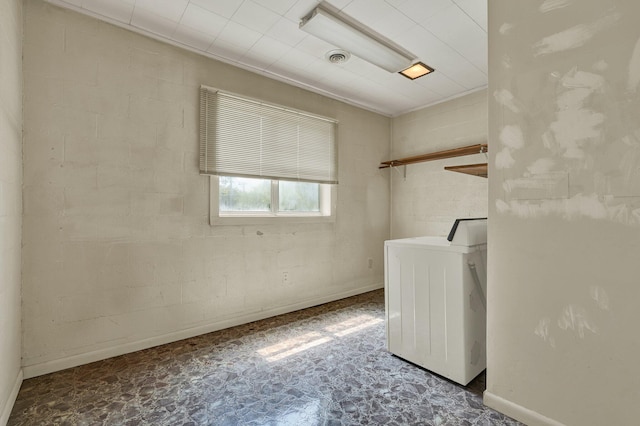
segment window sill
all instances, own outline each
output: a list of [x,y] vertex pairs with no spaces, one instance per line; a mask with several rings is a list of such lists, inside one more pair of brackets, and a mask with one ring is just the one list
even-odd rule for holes
[[221,216],[213,215],[210,218],[210,225],[257,225],[280,224],[313,223],[331,223],[335,222],[335,215],[330,216],[312,215],[296,216],[298,215],[225,215]]

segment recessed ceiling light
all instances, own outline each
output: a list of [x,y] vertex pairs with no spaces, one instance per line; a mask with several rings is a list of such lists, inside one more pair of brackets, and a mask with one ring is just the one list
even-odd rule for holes
[[434,69],[421,62],[418,62],[413,65],[401,71],[400,70],[400,74],[412,80],[414,80],[418,78],[428,74],[434,71]]

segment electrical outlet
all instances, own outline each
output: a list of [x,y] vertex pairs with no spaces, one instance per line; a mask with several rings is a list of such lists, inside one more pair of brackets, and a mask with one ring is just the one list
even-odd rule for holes
[[368,258],[368,268],[371,269],[373,268],[373,260],[372,258]]
[[282,271],[282,283],[284,284],[288,284],[290,279],[288,271],[284,271],[283,273]]

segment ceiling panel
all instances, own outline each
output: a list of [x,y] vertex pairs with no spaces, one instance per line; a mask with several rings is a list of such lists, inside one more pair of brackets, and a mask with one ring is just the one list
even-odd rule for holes
[[384,0],[370,0],[366,1],[353,1],[343,8],[341,12],[350,17],[358,17],[357,20],[366,26],[374,30],[379,34],[392,40],[395,36],[406,28],[412,26],[414,23],[410,18],[388,3]]
[[[415,22],[418,23],[422,23],[444,9],[451,6],[452,4],[451,0],[405,0],[407,1],[400,2],[396,5],[397,9]],[[486,3],[480,0],[474,0],[480,3]],[[390,0],[385,0],[390,4]]]
[[180,26],[185,26],[214,37],[217,37],[227,23],[227,19],[223,17],[194,4],[189,4],[180,20]]
[[274,63],[290,50],[292,49],[290,46],[267,36],[263,36],[253,45],[249,51],[250,54],[254,54],[258,55],[263,56],[269,59],[270,64]]
[[275,12],[276,13],[281,16],[285,14],[296,2],[296,0],[252,0],[256,3]]
[[306,32],[302,31],[298,28],[297,23],[291,21],[286,18],[282,17],[270,28],[266,34],[267,35],[281,42],[293,47],[300,43],[304,39],[309,35]]
[[234,14],[243,2],[245,0],[223,0],[225,1],[217,0],[191,0],[191,3],[199,6],[226,18],[230,19]]
[[274,63],[279,69],[287,69],[291,72],[296,71],[299,75],[310,68],[311,64],[318,60],[315,56],[299,50],[291,49],[282,56],[279,60]]
[[[460,8],[456,4],[442,10],[424,22],[422,26],[485,73],[487,72],[487,54],[486,50],[487,40],[487,33]],[[451,28],[457,28],[457,31],[451,31]]]
[[[304,16],[308,13],[316,6],[321,2],[318,0],[298,0],[283,16],[293,22],[297,22]],[[333,0],[331,3],[334,4]]]
[[[459,85],[467,90],[486,85],[487,76],[483,72],[460,53],[421,25],[417,24],[415,26],[407,29],[403,35],[396,38],[400,44],[405,46],[411,51],[418,55],[421,60],[432,67],[437,71],[423,79],[416,80],[421,82],[432,80],[435,75],[444,75]],[[486,47],[483,51],[486,53]]]
[[388,39],[435,69],[434,73],[413,81],[396,74],[391,74],[353,55],[347,63],[331,64],[325,58],[327,52],[338,48],[299,29],[299,20],[320,3],[316,0],[46,0],[51,3],[100,18],[120,26],[145,33],[152,37],[194,50],[211,57],[381,113],[393,116],[486,87],[487,81],[487,0],[327,0],[326,5]]
[[488,21],[486,4],[482,1],[472,0],[454,0],[455,3],[466,13],[487,33],[487,21]]
[[216,40],[216,42],[210,46],[207,50],[213,57],[218,58],[223,58],[230,62],[239,62],[240,60],[245,54],[248,49],[244,49],[238,48],[235,44],[229,43],[224,41]]
[[171,38],[179,43],[195,48],[198,50],[205,51],[209,48],[215,39],[215,36],[207,33],[202,32],[185,25],[179,25],[175,30]]
[[237,46],[238,50],[243,52],[249,49],[262,37],[261,33],[250,29],[242,25],[232,21],[228,21],[224,29],[221,31],[216,39],[215,44],[222,42],[236,46]]
[[251,29],[264,34],[280,19],[280,15],[250,0],[246,0],[234,14],[231,19],[235,22],[243,25]]

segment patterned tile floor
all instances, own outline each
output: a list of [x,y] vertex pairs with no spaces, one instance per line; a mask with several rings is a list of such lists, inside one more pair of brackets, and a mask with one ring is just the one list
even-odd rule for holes
[[519,425],[519,423],[482,405],[481,393],[484,388],[484,373],[466,387],[462,387],[393,356],[385,350],[384,294],[379,290],[320,306],[232,328],[27,380],[23,383],[8,424],[13,425],[367,425]]

